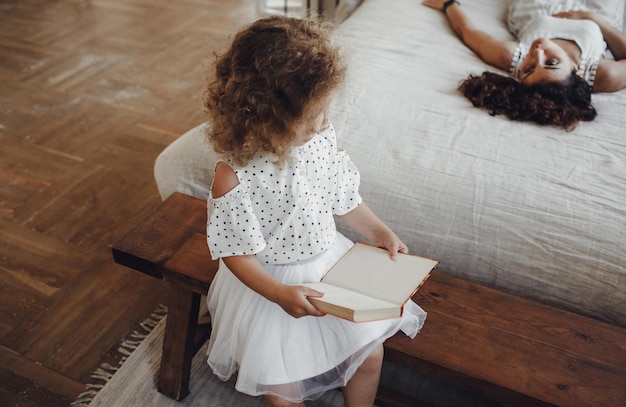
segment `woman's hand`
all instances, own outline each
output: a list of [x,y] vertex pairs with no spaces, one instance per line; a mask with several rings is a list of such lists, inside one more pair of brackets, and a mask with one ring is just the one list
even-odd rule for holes
[[596,21],[599,16],[593,12],[589,11],[575,10],[577,11],[568,11],[557,13],[552,16],[559,18],[568,19],[587,20]]
[[312,316],[322,316],[326,314],[319,310],[308,301],[307,297],[322,297],[323,293],[305,286],[293,285],[283,285],[275,294],[273,301],[283,308],[283,310],[293,317],[298,318],[309,315]]
[[620,30],[613,26],[604,18],[599,14],[589,11],[569,11],[556,14],[554,16],[560,18],[587,20],[595,22],[599,27],[606,43],[615,60],[604,58],[600,60],[593,88],[594,92],[610,92],[619,90],[626,87],[626,62],[622,62],[626,59],[626,37]]

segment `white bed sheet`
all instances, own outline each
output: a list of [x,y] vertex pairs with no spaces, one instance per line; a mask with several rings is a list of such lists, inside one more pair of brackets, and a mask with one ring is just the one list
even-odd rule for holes
[[[594,122],[580,123],[572,132],[513,121],[475,108],[455,90],[459,82],[469,74],[491,69],[455,37],[441,12],[423,6],[419,0],[367,0],[339,27],[335,37],[346,53],[349,65],[348,80],[329,113],[340,141],[362,173],[361,193],[370,207],[402,237],[413,253],[439,260],[441,271],[626,326],[626,91],[592,96],[599,114]],[[508,36],[504,21],[508,1],[474,0],[461,5],[481,29],[499,36]],[[358,238],[348,230],[341,229],[352,238]]]

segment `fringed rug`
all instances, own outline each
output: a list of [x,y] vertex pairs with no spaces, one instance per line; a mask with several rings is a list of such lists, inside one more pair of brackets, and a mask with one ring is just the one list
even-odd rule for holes
[[[94,380],[106,382],[103,384],[93,384],[70,407],[183,407],[187,406],[234,407],[266,407],[263,397],[251,397],[238,392],[234,389],[234,378],[224,383],[213,375],[205,361],[206,343],[193,358],[190,382],[190,393],[181,401],[176,401],[165,396],[157,391],[157,381],[162,349],[165,321],[164,314],[157,311],[141,326],[151,332],[147,335],[138,331],[120,346],[120,352],[127,355],[119,366],[102,365],[93,375]],[[306,404],[312,407],[343,407],[343,398],[340,391],[326,392],[319,400]]]
[[[220,381],[210,370],[205,359],[206,343],[193,358],[190,382],[190,393],[181,401],[176,401],[165,396],[157,391],[157,379],[161,357],[163,337],[165,326],[166,307],[160,306],[141,326],[141,330],[135,332],[121,345],[119,350],[124,356],[119,366],[102,365],[92,376],[96,382],[90,386],[70,407],[145,407],[262,407],[266,406],[263,397],[252,397],[236,392],[233,379],[226,382]],[[435,406],[446,407],[492,407],[500,405],[471,394],[406,370],[396,366],[385,364],[381,381],[385,385],[402,391]],[[314,402],[308,402],[307,407],[344,407],[341,391],[330,391]]]
[[135,350],[137,350],[152,333],[156,333],[157,327],[164,326],[165,318],[167,314],[167,307],[163,305],[159,305],[151,314],[151,315],[139,324],[139,327],[123,340],[117,350],[121,357],[118,365],[114,366],[107,363],[102,364],[91,376],[94,382],[86,385],[87,390],[79,396],[77,400],[70,404],[70,407],[88,407],[94,398],[108,383],[120,369]]

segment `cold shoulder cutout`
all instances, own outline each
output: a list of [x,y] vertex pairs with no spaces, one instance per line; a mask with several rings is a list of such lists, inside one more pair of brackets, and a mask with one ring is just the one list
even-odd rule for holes
[[239,184],[239,180],[234,170],[226,163],[220,160],[216,165],[215,171],[215,175],[213,180],[211,189],[213,198],[217,198],[221,197],[225,195],[233,189]]

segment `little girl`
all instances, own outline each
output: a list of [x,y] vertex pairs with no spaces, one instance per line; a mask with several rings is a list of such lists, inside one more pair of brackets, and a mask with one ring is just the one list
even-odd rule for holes
[[354,244],[335,230],[334,214],[377,245],[386,248],[393,259],[398,252],[407,253],[407,247],[362,201],[358,191],[359,173],[345,152],[338,148],[334,129],[325,116],[333,94],[344,78],[345,66],[329,39],[327,30],[316,21],[281,17],[269,17],[255,22],[237,34],[229,50],[215,61],[216,69],[205,93],[205,106],[212,124],[208,137],[213,147],[222,157],[217,166],[208,204],[212,211],[207,227],[208,243],[213,257],[221,259],[219,270],[208,292],[208,304],[213,326],[208,352],[208,362],[215,374],[225,381],[237,372],[236,390],[251,395],[264,395],[269,406],[304,406],[304,401],[314,399],[330,389],[344,387],[345,406],[372,406],[376,394],[382,362],[384,340],[401,330],[413,338],[422,326],[426,313],[415,304],[409,301],[402,318],[364,323],[354,323],[320,312],[306,299],[324,294],[298,284],[317,281]]

